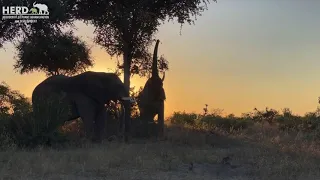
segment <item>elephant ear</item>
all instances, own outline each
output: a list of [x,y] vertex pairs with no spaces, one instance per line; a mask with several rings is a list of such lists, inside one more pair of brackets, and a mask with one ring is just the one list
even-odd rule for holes
[[104,97],[105,89],[103,84],[100,80],[100,79],[92,75],[95,75],[93,74],[84,74],[84,73],[77,76],[72,77],[72,81],[68,86],[73,89],[76,94],[78,92],[82,93],[93,100],[99,105],[105,104],[105,102],[103,98]]
[[89,90],[87,90],[86,95],[93,99],[100,104],[105,104],[107,102],[106,93],[108,93],[108,89],[107,89],[105,84],[99,79],[97,78],[98,79],[94,79],[90,80],[89,85]]
[[95,72],[88,71],[86,72],[81,74],[73,77],[71,82],[70,84],[74,85],[73,89],[77,88],[76,92],[80,92],[83,93],[95,101],[99,104],[104,104],[111,100],[119,99],[122,94],[124,87],[123,83],[117,75],[113,73]]

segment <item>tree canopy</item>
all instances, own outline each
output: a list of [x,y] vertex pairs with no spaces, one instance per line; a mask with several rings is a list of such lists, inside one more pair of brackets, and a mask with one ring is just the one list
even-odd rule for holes
[[51,29],[51,33],[41,32],[39,31],[25,36],[21,42],[16,46],[17,52],[16,62],[14,68],[22,74],[31,72],[36,70],[45,72],[48,76],[61,74],[66,75],[73,75],[78,73],[83,72],[89,67],[93,65],[93,61],[90,56],[90,51],[84,42],[78,38],[73,35],[72,31],[64,33],[57,30]]
[[[154,35],[157,31],[159,26],[166,20],[177,20],[181,25],[185,23],[193,24],[197,16],[200,16],[203,11],[207,9],[207,4],[212,1],[216,2],[216,0],[165,0],[161,1],[145,0],[133,0],[129,1],[119,0],[111,0],[107,1],[101,0],[92,1],[86,0],[39,0],[39,2],[47,5],[50,12],[50,19],[32,24],[16,24],[9,20],[2,21],[0,32],[0,46],[3,42],[12,40],[25,34],[43,29],[48,26],[62,29],[66,25],[71,25],[74,20],[82,20],[95,26],[95,42],[105,48],[108,53],[112,56],[117,55],[123,55],[124,61],[119,64],[119,68],[124,70],[125,74],[125,83],[129,85],[130,74],[138,74],[142,76],[146,75],[148,69],[150,64],[150,55],[148,49],[153,41]],[[33,0],[0,0],[1,4],[8,6],[20,5],[32,7]],[[163,56],[160,60],[160,70],[164,71],[168,69],[167,61]],[[27,36],[26,41],[33,38]]]
[[[129,1],[121,0],[111,0],[107,1],[101,0],[92,1],[86,0],[77,0],[74,11],[75,19],[81,19],[88,23],[92,24],[96,27],[95,32],[95,42],[105,48],[109,55],[123,55],[123,65],[119,67],[124,68],[124,82],[126,86],[130,86],[130,73],[141,73],[134,70],[145,67],[147,67],[143,65],[150,57],[148,50],[153,40],[154,36],[162,22],[176,18],[181,25],[187,22],[189,24],[194,23],[195,19],[207,8],[207,4],[210,0],[165,0],[160,1],[148,0],[133,0]],[[215,2],[217,0],[211,0]]]
[[[35,23],[28,24],[26,23],[15,23],[14,20],[1,20],[0,39],[0,49],[5,41],[13,41],[17,51],[16,62],[13,68],[22,74],[34,71],[41,71],[45,72],[47,76],[59,74],[70,75],[76,74],[85,71],[87,67],[93,66],[93,62],[90,56],[90,51],[84,42],[74,35],[72,31],[64,33],[60,30],[68,26],[72,26],[74,21],[72,13],[74,6],[72,1],[54,0],[55,1],[44,0],[39,2],[47,5],[49,9],[50,19],[42,19]],[[0,4],[7,6],[23,6],[32,7],[33,0],[0,0]]]
[[8,115],[13,112],[18,112],[22,114],[24,114],[31,111],[31,104],[28,98],[27,99],[24,95],[17,91],[11,89],[5,82],[1,82],[0,85],[0,117],[2,117],[6,115]]
[[[26,34],[24,33],[29,33],[33,30],[38,29],[42,29],[44,25],[53,27],[57,28],[61,28],[66,25],[72,25],[73,21],[74,21],[73,16],[73,12],[74,4],[73,0],[40,0],[36,2],[47,4],[50,14],[50,19],[44,19],[40,20],[36,23],[29,24],[25,23],[15,23],[13,19],[0,20],[0,49],[4,42],[16,40],[22,37]],[[3,6],[23,6],[32,7],[32,4],[36,1],[32,0],[0,0],[0,4]]]

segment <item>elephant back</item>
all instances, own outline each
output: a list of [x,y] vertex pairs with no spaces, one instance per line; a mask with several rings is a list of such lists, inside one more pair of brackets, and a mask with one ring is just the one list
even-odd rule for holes
[[64,87],[68,82],[67,83],[68,78],[67,76],[59,75],[54,75],[56,76],[52,76],[46,79],[36,86],[32,94],[32,102],[33,104],[37,103],[38,100],[42,100],[41,101],[49,97],[54,94],[58,94],[64,92]]

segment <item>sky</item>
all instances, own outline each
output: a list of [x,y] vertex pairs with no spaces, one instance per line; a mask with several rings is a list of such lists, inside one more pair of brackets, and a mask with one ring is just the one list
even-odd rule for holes
[[[169,70],[166,74],[164,85],[167,97],[165,104],[165,115],[168,116],[177,111],[196,112],[202,112],[204,105],[208,104],[209,111],[216,109],[223,109],[224,114],[232,113],[238,115],[251,111],[255,108],[262,109],[266,107],[277,109],[290,108],[294,113],[302,115],[317,108],[320,94],[320,29],[320,0],[314,0],[218,0],[218,3],[211,3],[201,17],[197,17],[195,25],[184,25],[180,34],[180,25],[176,22],[165,22],[159,29],[156,38],[160,39],[159,54],[165,56],[169,62]],[[28,74],[21,75],[13,69],[16,51],[11,43],[6,43],[4,49],[0,49],[0,81],[5,81],[11,88],[19,91],[29,97],[36,85],[46,78],[44,73],[35,72]],[[104,72],[109,72],[115,69],[116,57],[111,58],[102,48],[92,42],[94,27],[78,22],[76,34],[86,41],[92,49],[92,55],[96,65],[88,70]],[[146,79],[134,77],[131,82],[134,87],[144,86]]]

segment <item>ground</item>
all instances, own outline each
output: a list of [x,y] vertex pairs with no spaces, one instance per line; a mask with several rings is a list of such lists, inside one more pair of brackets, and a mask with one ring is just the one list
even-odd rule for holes
[[89,179],[140,180],[165,180],[169,179],[182,180],[207,180],[218,179],[229,180],[256,179],[263,180],[278,179],[299,179],[304,180],[318,179],[320,175],[320,160],[318,156],[318,147],[314,141],[304,140],[303,136],[298,134],[275,134],[273,129],[263,128],[254,132],[239,133],[235,135],[204,132],[200,132],[185,128],[172,126],[166,131],[167,140],[162,141],[134,139],[128,144],[117,142],[104,142],[100,144],[82,144],[81,147],[72,146],[58,150],[54,149],[39,148],[31,151],[9,149],[0,153],[0,179],[56,179],[85,180]]

